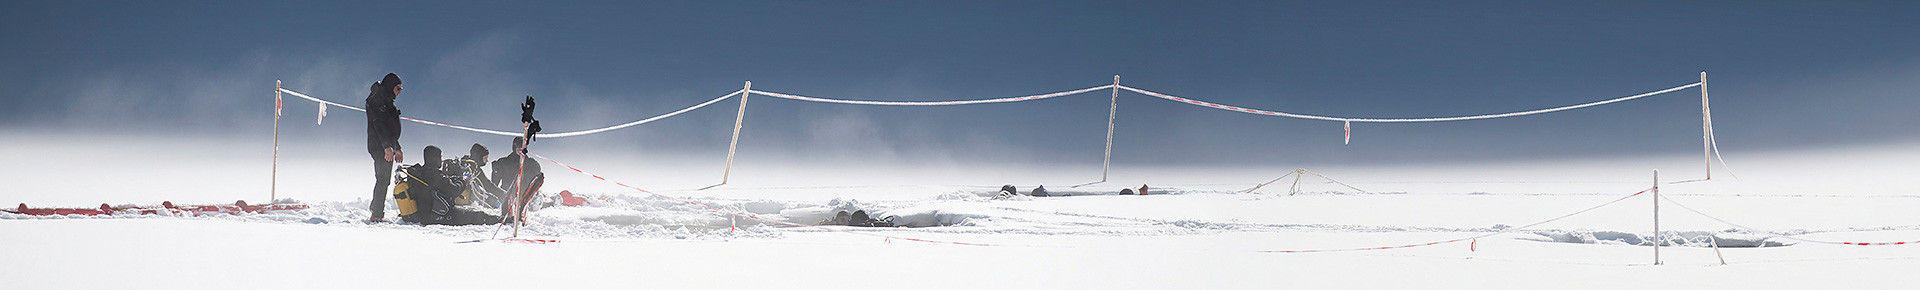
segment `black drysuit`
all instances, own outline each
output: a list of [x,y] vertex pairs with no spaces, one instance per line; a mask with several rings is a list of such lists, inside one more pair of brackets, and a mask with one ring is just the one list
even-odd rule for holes
[[[520,152],[514,152],[491,163],[494,181],[497,187],[504,190],[508,193],[507,200],[518,200],[521,207],[529,201],[532,194],[540,189],[544,182],[544,178],[539,164],[530,157],[525,157],[526,162],[523,169],[520,161],[523,157]],[[502,204],[502,216],[511,216],[514,214],[507,211],[513,206]],[[519,173],[518,188],[514,178]],[[515,194],[520,196],[514,199]]]
[[393,171],[393,162],[385,159],[385,149],[401,150],[399,140],[401,129],[399,117],[400,112],[394,104],[395,97],[391,86],[376,82],[370,89],[371,91],[365,102],[367,121],[367,150],[374,161],[375,179],[370,206],[371,217],[375,219],[385,219],[384,210]]

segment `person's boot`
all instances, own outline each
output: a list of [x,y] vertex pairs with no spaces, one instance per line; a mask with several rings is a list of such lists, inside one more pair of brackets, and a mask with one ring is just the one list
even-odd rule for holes
[[385,216],[384,211],[384,204],[380,204],[377,206],[370,207],[370,216],[368,220],[369,223],[381,223],[388,222]]
[[366,221],[369,223],[384,223],[391,222],[384,216],[384,208],[380,207],[376,207],[371,209],[370,218]]

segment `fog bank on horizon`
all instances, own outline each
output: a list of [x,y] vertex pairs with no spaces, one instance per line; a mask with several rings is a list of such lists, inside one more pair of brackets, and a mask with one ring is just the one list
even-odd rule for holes
[[[28,181],[0,196],[0,202],[74,206],[104,203],[211,202],[264,201],[275,170],[266,150],[233,150],[267,143],[188,139],[97,137],[0,143],[0,151],[31,153],[12,160],[3,174]],[[1643,189],[1651,184],[1652,170],[1659,169],[1665,182],[1699,179],[1704,174],[1699,156],[1682,154],[1632,157],[1368,164],[1260,163],[1193,165],[1115,162],[1109,181],[1083,190],[1105,190],[1149,184],[1169,188],[1246,188],[1302,168],[1378,193],[1608,194]],[[779,159],[760,154],[741,154],[735,162],[728,191],[880,186],[963,185],[989,190],[1002,184],[1059,188],[1100,180],[1099,159],[1060,163],[949,161],[930,162],[845,159]],[[1696,194],[1880,196],[1911,196],[1920,193],[1919,170],[1910,165],[1920,163],[1919,143],[1810,150],[1729,152],[1727,168],[1715,161],[1715,181],[1669,186],[1670,192]],[[702,192],[694,190],[719,183],[724,167],[724,151],[695,154],[653,154],[610,148],[550,148],[535,152],[606,177],[656,192],[725,196],[723,192]],[[280,197],[311,201],[349,201],[365,198],[372,179],[367,156],[359,148],[327,149],[283,145],[277,171]],[[545,163],[552,188],[602,194],[641,194]],[[1303,189],[1312,192],[1352,192],[1345,188],[1309,176]],[[1285,194],[1288,181],[1261,191],[1265,194]],[[408,163],[419,162],[416,154]]]

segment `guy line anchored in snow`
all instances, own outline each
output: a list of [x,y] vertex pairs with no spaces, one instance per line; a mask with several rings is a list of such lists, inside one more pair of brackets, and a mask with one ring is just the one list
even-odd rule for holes
[[1710,215],[1681,203],[1663,195],[1659,198],[1669,203],[1696,214],[1722,223],[1728,225],[1743,229],[1756,233],[1765,233],[1787,239],[1808,242],[1824,244],[1871,246],[1906,245],[1920,245],[1920,240],[1912,241],[1876,242],[1842,242],[1818,240],[1801,238],[1790,235],[1761,230],[1743,225],[1734,223],[1718,217]]

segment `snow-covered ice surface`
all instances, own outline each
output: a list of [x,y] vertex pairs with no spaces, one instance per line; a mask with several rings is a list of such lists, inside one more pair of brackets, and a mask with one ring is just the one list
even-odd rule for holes
[[[343,174],[282,179],[283,197],[306,201],[313,209],[255,215],[46,217],[0,214],[0,284],[11,290],[83,286],[117,288],[469,289],[690,288],[773,289],[859,288],[864,289],[1120,288],[1125,289],[1302,288],[1609,289],[1651,287],[1666,289],[1908,289],[1920,264],[1920,245],[1874,246],[1833,245],[1782,238],[1772,232],[1821,241],[1887,242],[1920,240],[1920,196],[1910,167],[1859,168],[1850,164],[1920,164],[1917,154],[1900,147],[1871,154],[1831,154],[1806,163],[1807,153],[1748,157],[1741,178],[1665,185],[1660,193],[1689,207],[1763,232],[1734,227],[1667,203],[1661,205],[1662,265],[1653,267],[1651,196],[1621,198],[1651,187],[1650,167],[1687,168],[1699,159],[1582,161],[1421,167],[1309,168],[1367,191],[1356,191],[1309,176],[1293,195],[1291,178],[1250,193],[1237,192],[1292,170],[1288,168],[1166,168],[1117,170],[1112,182],[1074,188],[1098,167],[981,170],[964,166],[866,169],[747,166],[736,169],[732,184],[699,191],[717,181],[703,165],[667,168],[634,167],[621,158],[574,161],[561,151],[550,156],[660,194],[770,220],[813,224],[841,210],[867,210],[913,228],[801,227],[727,216],[699,206],[613,186],[549,165],[550,191],[568,189],[590,197],[583,207],[550,206],[533,211],[521,236],[560,241],[546,244],[474,242],[510,232],[495,226],[368,225],[360,162],[340,162]],[[113,190],[114,186],[79,183],[0,195],[32,205],[90,207],[102,202],[150,205],[177,195],[176,203],[225,203],[259,194],[253,189],[196,192],[167,189],[164,180],[153,190]],[[1045,181],[1050,192],[1077,196],[995,198],[994,191],[1010,182],[1025,192]],[[1456,243],[1393,249],[1311,253],[1271,253],[1262,251],[1348,249],[1419,244],[1501,233]],[[1516,228],[1617,200],[1608,206],[1533,227]],[[1151,196],[1112,195],[1143,183],[1152,184]],[[253,174],[211,165],[199,175]],[[1663,179],[1676,182],[1696,173],[1671,169]],[[329,167],[328,162],[308,162],[291,168]],[[341,187],[323,194],[299,189]],[[352,186],[312,182],[332,178]],[[164,178],[195,175],[173,171]]]
[[[1680,288],[1891,287],[1911,283],[1911,269],[1920,264],[1920,250],[1913,246],[1871,247],[1797,243],[1756,248],[1721,248],[1730,265],[1720,266],[1714,249],[1695,246],[1663,248],[1664,266],[1651,267],[1651,247],[1633,246],[1649,225],[1643,208],[1592,212],[1526,232],[1494,236],[1471,242],[1392,250],[1301,254],[1261,253],[1257,251],[1370,247],[1438,241],[1476,235],[1605,202],[1612,196],[1514,195],[1367,195],[1315,194],[1284,196],[1192,191],[1176,195],[1071,197],[1018,199],[942,198],[863,202],[815,202],[698,198],[692,200],[802,222],[835,205],[860,206],[888,214],[952,220],[951,226],[919,228],[832,228],[892,236],[996,245],[974,246],[927,243],[752,223],[730,231],[725,218],[639,197],[622,196],[579,207],[536,210],[524,236],[561,240],[550,244],[463,243],[491,236],[494,226],[447,227],[356,223],[365,214],[360,202],[317,202],[313,210],[246,216],[81,218],[6,216],[0,225],[9,262],[0,267],[7,284],[37,290],[100,281],[148,281],[152,284],[220,288],[301,288],[316,289],[442,287],[519,288],[993,288],[1435,288],[1616,288],[1624,284]],[[1902,220],[1815,220],[1787,230],[1814,232],[1800,237],[1830,240],[1887,241],[1920,237],[1910,213]],[[1920,199],[1892,198],[1870,203],[1822,202],[1813,207],[1912,212]],[[1727,230],[1670,211],[1667,228],[1682,231]],[[1756,202],[1767,208],[1809,208],[1807,200]],[[1887,226],[1888,230],[1854,231],[1851,225]]]

